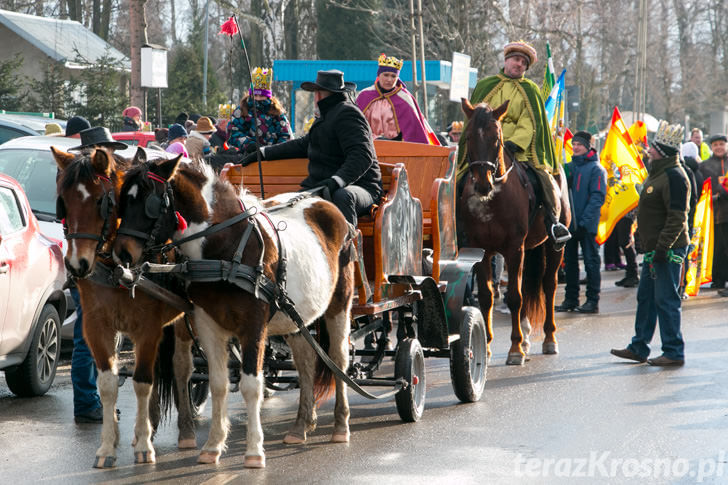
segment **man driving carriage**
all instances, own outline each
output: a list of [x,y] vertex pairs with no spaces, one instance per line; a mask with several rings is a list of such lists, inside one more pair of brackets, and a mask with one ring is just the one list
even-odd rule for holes
[[[312,91],[320,113],[305,136],[276,145],[260,147],[261,160],[275,160],[291,158],[309,158],[308,170],[309,176],[300,185],[305,189],[323,188],[322,196],[332,201],[341,211],[349,223],[356,225],[358,215],[368,214],[373,204],[378,202],[382,194],[382,178],[374,147],[371,131],[366,119],[359,108],[348,100],[345,93],[355,91],[355,83],[345,82],[343,72],[336,70],[318,71],[316,82],[302,82],[301,89]],[[245,156],[240,163],[245,166],[258,160],[255,151]]]
[[[484,101],[494,108],[509,100],[507,113],[501,122],[504,144],[515,160],[526,163],[532,168],[540,186],[540,198],[544,206],[544,215],[550,223],[549,234],[558,250],[572,237],[567,228],[559,222],[559,196],[551,174],[558,173],[553,143],[545,113],[544,103],[538,86],[523,75],[537,59],[535,48],[522,41],[507,44],[504,48],[504,66],[500,73],[481,80],[477,83],[470,100],[473,106]],[[459,178],[467,171],[466,152],[466,139],[462,137],[459,143]]]

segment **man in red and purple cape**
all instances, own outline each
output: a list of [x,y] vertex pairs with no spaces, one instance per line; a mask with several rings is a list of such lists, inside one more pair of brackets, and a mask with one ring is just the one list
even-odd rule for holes
[[440,145],[433,131],[422,114],[414,97],[410,94],[405,85],[398,77],[403,64],[402,60],[382,54],[377,61],[379,65],[376,82],[371,86],[361,91],[357,97],[357,104],[367,118],[375,138],[381,137],[388,139],[436,145]]

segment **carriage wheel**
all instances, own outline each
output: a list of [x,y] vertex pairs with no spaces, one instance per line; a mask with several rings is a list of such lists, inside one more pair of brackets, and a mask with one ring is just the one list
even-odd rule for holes
[[463,402],[474,402],[480,399],[486,382],[487,364],[487,348],[485,324],[480,310],[474,307],[463,307],[463,317],[460,327],[460,339],[454,342],[451,348],[450,363],[451,378],[454,391],[457,397]]
[[395,358],[395,379],[403,378],[408,383],[407,387],[396,394],[395,399],[398,412],[402,420],[406,422],[417,422],[423,414],[425,401],[425,367],[424,354],[418,339],[405,338],[398,345]]

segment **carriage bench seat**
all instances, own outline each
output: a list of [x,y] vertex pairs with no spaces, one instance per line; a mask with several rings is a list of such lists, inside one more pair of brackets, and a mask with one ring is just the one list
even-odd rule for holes
[[[455,234],[455,149],[407,142],[375,140],[374,144],[382,173],[384,194],[371,215],[359,217],[358,227],[364,239],[364,260],[367,274],[373,278],[374,301],[381,301],[387,274],[421,274],[421,255],[423,246],[433,249],[433,277],[439,282],[439,260],[453,260],[457,253]],[[289,159],[262,162],[265,198],[282,193],[300,191],[300,182],[308,176],[308,159]],[[260,196],[258,164],[245,166],[226,164],[220,176],[235,185],[242,185],[253,194]],[[360,292],[360,303],[365,303],[369,298],[368,292]],[[409,219],[416,219],[415,228]]]

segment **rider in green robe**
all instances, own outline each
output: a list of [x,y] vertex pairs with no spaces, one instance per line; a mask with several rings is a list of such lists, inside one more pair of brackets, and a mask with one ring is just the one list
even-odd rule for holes
[[[567,228],[559,222],[559,196],[551,174],[558,173],[552,137],[539,87],[532,81],[524,77],[525,72],[536,60],[536,50],[524,42],[513,42],[504,47],[505,56],[504,67],[499,74],[479,80],[469,101],[474,105],[485,102],[494,109],[509,100],[507,113],[501,122],[504,144],[518,161],[527,163],[531,166],[539,181],[541,199],[545,207],[545,214],[551,225],[549,233],[558,250],[572,237]],[[458,178],[468,170],[465,138],[461,137],[459,148],[459,161]]]

